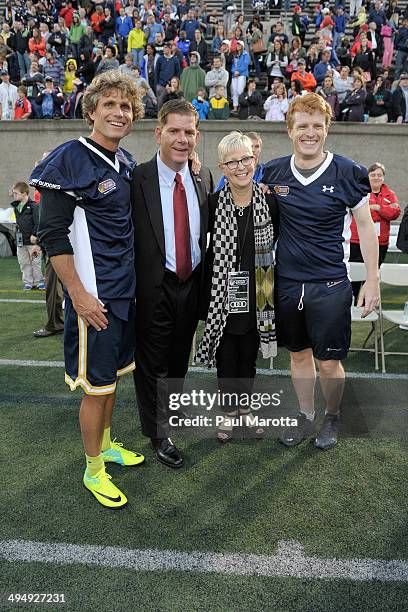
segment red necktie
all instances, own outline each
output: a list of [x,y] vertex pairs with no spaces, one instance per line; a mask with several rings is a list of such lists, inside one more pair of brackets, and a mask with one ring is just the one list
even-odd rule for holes
[[188,208],[186,194],[180,174],[176,172],[175,179],[175,184],[173,194],[174,228],[175,234],[176,266],[176,273],[180,280],[184,281],[192,274],[192,266],[190,240],[190,234]]

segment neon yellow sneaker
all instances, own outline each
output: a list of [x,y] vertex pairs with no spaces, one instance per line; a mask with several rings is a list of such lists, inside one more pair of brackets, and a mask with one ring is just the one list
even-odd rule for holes
[[119,464],[123,466],[134,466],[143,463],[145,459],[144,455],[137,453],[133,452],[123,448],[123,443],[117,442],[115,438],[111,443],[111,447],[105,451],[102,452],[102,457],[105,463],[107,462],[111,462]]
[[85,487],[93,494],[100,504],[109,508],[116,509],[124,507],[128,502],[127,498],[111,481],[111,476],[105,472],[105,467],[98,472],[96,476],[92,477],[87,474],[87,470],[85,470],[83,481]]

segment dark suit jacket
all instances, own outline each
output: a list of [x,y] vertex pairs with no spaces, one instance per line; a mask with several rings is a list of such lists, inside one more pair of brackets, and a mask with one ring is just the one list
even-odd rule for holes
[[[151,160],[136,167],[133,172],[132,189],[131,195],[135,242],[136,294],[136,324],[138,330],[145,328],[149,325],[160,296],[165,268],[165,241],[156,154]],[[200,208],[201,224],[201,234],[200,243],[202,255],[201,264],[201,282],[204,277],[204,266],[208,218],[208,194],[212,192],[214,188],[212,175],[207,168],[202,167],[199,176],[191,174],[196,191]]]

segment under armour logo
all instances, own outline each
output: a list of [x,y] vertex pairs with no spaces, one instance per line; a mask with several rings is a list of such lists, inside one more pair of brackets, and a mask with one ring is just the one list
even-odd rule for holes
[[329,186],[323,185],[322,190],[322,192],[330,191],[328,192],[332,193],[334,192],[334,186]]

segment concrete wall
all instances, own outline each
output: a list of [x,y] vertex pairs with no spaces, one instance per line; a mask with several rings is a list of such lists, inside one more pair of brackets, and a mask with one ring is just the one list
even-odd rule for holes
[[[340,124],[332,125],[327,143],[328,150],[350,157],[367,166],[376,161],[384,163],[387,169],[386,180],[390,187],[396,191],[402,204],[408,203],[408,125]],[[10,201],[9,189],[16,180],[26,180],[32,169],[35,161],[40,159],[44,150],[50,150],[65,141],[87,133],[87,126],[81,121],[44,121],[35,120],[26,122],[0,122],[0,207],[6,207]],[[201,124],[201,138],[198,148],[198,152],[203,163],[213,171],[215,179],[219,177],[219,171],[217,167],[217,145],[222,136],[234,129],[249,131],[254,130],[260,132],[263,138],[263,153],[262,157],[264,161],[291,153],[291,143],[287,136],[284,124],[264,122],[245,122],[237,120],[229,120],[228,122],[206,121]],[[124,141],[124,145],[135,157],[138,162],[146,161],[155,154],[154,121],[146,120],[136,124],[132,132]]]

